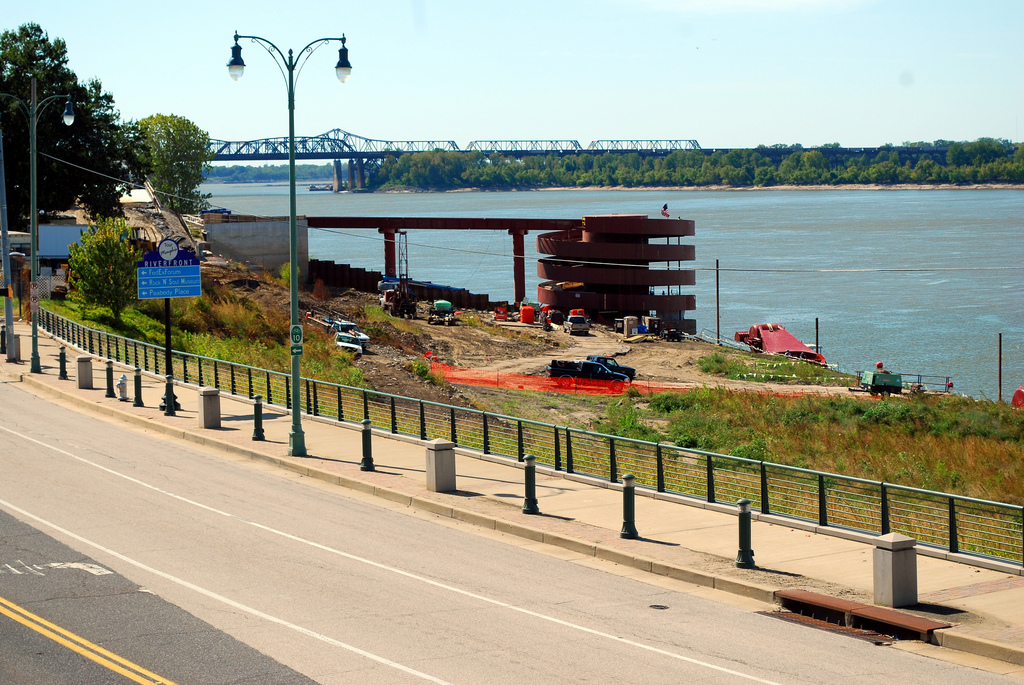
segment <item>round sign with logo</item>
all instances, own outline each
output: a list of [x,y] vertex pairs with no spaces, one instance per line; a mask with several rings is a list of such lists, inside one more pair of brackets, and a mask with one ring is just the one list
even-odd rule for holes
[[161,258],[165,261],[172,261],[178,256],[179,248],[177,242],[171,239],[163,239],[158,246],[158,252]]
[[293,325],[290,329],[291,348],[290,352],[293,356],[302,354],[303,338],[303,329],[302,325]]

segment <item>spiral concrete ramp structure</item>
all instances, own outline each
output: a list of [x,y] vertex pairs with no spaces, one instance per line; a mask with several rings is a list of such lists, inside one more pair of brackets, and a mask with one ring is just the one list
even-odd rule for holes
[[695,224],[689,220],[653,219],[643,215],[601,215],[584,217],[582,226],[542,234],[537,237],[538,252],[547,256],[538,260],[538,276],[543,280],[538,287],[538,301],[559,309],[583,308],[592,316],[597,313],[607,317],[654,315],[676,324],[683,332],[696,333],[696,321],[684,315],[695,310],[695,295],[682,292],[695,284],[694,269],[683,269],[682,265],[695,259],[695,246],[682,244],[682,238],[695,236]]

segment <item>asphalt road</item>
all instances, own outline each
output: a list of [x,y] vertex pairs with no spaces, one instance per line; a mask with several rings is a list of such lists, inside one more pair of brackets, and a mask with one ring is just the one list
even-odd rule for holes
[[[247,672],[246,646],[265,656],[268,668],[282,665],[321,683],[509,682],[722,683],[1000,683],[1008,679],[839,635],[822,632],[704,599],[685,585],[661,579],[655,585],[540,553],[402,508],[382,506],[366,497],[284,471],[218,454],[62,408],[9,384],[0,383],[0,510],[70,548],[51,547],[25,528],[20,538],[39,541],[34,547],[0,548],[0,563],[48,563],[84,559],[123,576],[124,593],[103,593],[103,576],[52,570],[54,599],[11,590],[29,579],[9,573],[0,575],[0,595],[55,623],[67,621],[76,634],[175,682],[294,682]],[[0,614],[0,635],[12,637],[0,657],[27,663],[58,657],[51,645],[40,655],[39,639],[4,624],[12,621]],[[238,657],[238,680],[217,680],[203,646],[208,635],[219,634],[225,664]],[[180,629],[170,628],[167,605],[141,602],[139,586],[185,611]],[[119,612],[131,615],[131,628],[111,633]],[[77,602],[61,583],[78,583],[87,601]],[[176,646],[167,634],[183,635]],[[77,613],[60,607],[77,603]]]

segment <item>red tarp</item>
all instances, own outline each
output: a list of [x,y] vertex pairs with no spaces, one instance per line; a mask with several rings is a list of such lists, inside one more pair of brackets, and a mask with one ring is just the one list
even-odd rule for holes
[[776,323],[772,324],[755,324],[746,332],[736,332],[735,340],[748,344],[752,350],[798,358],[825,365],[825,358],[810,348],[790,333],[781,324]]

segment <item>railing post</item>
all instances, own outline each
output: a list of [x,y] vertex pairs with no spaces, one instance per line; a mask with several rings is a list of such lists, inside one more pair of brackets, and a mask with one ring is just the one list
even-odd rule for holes
[[482,444],[483,454],[490,454],[489,429],[488,420],[488,416],[486,412],[482,412]]
[[525,455],[524,484],[525,482],[525,497],[522,509],[522,513],[530,515],[536,515],[540,514],[536,491],[536,476],[535,457],[532,455]]
[[711,455],[706,455],[706,502],[713,503],[716,501],[715,496],[714,465]]
[[396,406],[395,397],[391,395],[390,400],[390,430],[392,434],[398,434],[397,425]]
[[457,437],[456,416],[456,410],[453,405],[450,410],[450,439],[452,443],[458,445]]
[[521,463],[524,459],[525,451],[523,429],[523,425],[521,420],[517,420],[517,460]]
[[144,346],[143,349],[144,354],[143,359],[143,367],[147,371],[149,371],[148,356],[148,346]]
[[268,370],[266,373],[266,387],[267,395],[266,399],[268,404],[273,404],[273,400],[271,382],[271,376]]
[[568,427],[565,428],[566,444],[566,473],[574,473],[574,468],[571,437],[571,429]]
[[635,491],[634,476],[631,474],[626,474],[623,478],[623,524],[620,534],[620,538],[631,539],[635,539],[639,537],[635,524]]
[[888,495],[885,483],[884,482],[880,484],[880,503],[881,525],[881,534],[884,535],[889,534],[890,530]]
[[254,431],[252,437],[252,441],[265,441],[265,436],[262,418],[262,397],[258,393],[254,398]]
[[216,359],[213,360],[214,382],[214,387],[220,390],[219,375],[219,367],[218,363]]
[[827,496],[825,484],[825,478],[823,473],[818,473],[818,513],[819,525],[824,526],[828,526],[827,503]]
[[657,477],[656,488],[657,492],[665,492],[664,464],[663,457],[662,447],[659,442],[656,446],[656,479]]
[[956,515],[956,499],[951,496],[948,498],[949,530],[949,553],[959,553],[958,533]]
[[230,391],[232,395],[237,394],[236,377],[236,368],[234,363],[229,365],[230,373]]
[[615,444],[615,440],[612,436],[608,438],[609,454],[609,481],[614,483],[618,480],[616,455]]
[[369,411],[368,394],[365,388],[362,392],[363,408],[363,420],[369,419]]
[[[183,383],[188,384],[189,380],[189,357],[182,355],[183,377]],[[201,364],[198,370],[201,376]]]
[[248,390],[247,395],[251,400],[253,397],[253,389],[252,370],[251,366],[246,368],[247,374],[247,380]]
[[770,514],[769,501],[768,483],[767,476],[767,469],[764,461],[760,461],[760,479],[761,501],[761,505],[760,509],[763,514]]
[[285,408],[290,410],[292,408],[291,383],[285,381],[286,399]]
[[134,370],[134,398],[133,407],[144,407],[142,395],[142,383],[141,368],[136,366]]
[[340,385],[336,387],[337,405],[337,420],[340,422],[344,420],[343,398],[341,386]]
[[[312,409],[311,404],[311,398],[310,383],[309,379],[305,379],[305,410],[307,415],[311,414]],[[301,399],[296,397],[296,401],[300,401],[300,410],[301,408]]]
[[561,460],[560,437],[559,431],[557,426],[552,426],[553,430],[554,448],[554,467],[556,471],[562,470]]
[[367,418],[362,420],[362,458],[360,464],[360,471],[375,471],[372,455],[372,441],[371,420]]
[[318,385],[314,380],[312,383],[312,411],[314,416],[319,416],[318,391]]
[[426,440],[427,436],[425,416],[425,409],[424,405],[423,400],[419,400],[419,434],[421,440]]

